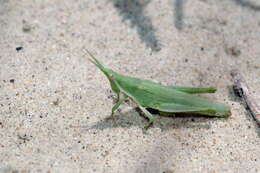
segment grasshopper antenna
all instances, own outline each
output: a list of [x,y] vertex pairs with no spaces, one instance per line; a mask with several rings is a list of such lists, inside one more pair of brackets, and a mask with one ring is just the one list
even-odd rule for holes
[[84,48],[84,49],[87,53],[92,59],[88,58],[90,62],[91,62],[97,66],[99,67],[103,67],[103,66],[94,56],[88,49]]

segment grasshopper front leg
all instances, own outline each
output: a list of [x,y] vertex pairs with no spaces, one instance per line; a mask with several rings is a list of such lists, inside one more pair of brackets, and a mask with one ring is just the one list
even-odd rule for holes
[[120,93],[118,96],[117,102],[116,102],[112,108],[111,118],[112,117],[114,116],[114,113],[119,107],[128,97],[127,95]]

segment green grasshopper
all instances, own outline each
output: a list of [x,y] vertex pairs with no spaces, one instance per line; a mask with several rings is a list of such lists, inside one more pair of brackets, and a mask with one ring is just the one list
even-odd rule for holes
[[151,81],[122,75],[110,69],[106,68],[88,51],[87,52],[91,57],[90,61],[95,64],[97,68],[103,72],[108,79],[110,83],[112,90],[117,94],[117,100],[115,104],[112,108],[112,112],[111,116],[113,116],[115,112],[124,101],[129,98],[133,100],[138,106],[144,114],[148,119],[148,123],[145,127],[146,129],[153,124],[154,120],[154,115],[149,112],[146,108],[151,108],[157,110],[163,114],[186,113],[192,113],[211,116],[218,117],[227,117],[231,115],[231,112],[229,107],[223,104],[211,101],[191,94],[202,93],[213,93],[217,90],[214,87],[200,88],[177,86],[167,86]]

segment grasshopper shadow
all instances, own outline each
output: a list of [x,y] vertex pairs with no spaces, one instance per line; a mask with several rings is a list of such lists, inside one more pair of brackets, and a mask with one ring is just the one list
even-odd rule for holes
[[[176,114],[178,115],[168,116],[162,115],[155,116],[155,121],[152,127],[149,128],[159,128],[163,131],[171,130],[174,129],[191,128],[195,128],[210,129],[211,127],[209,121],[225,121],[223,120],[218,118],[214,118],[206,116],[201,115],[189,114]],[[129,128],[133,126],[136,126],[142,129],[144,129],[144,127],[147,123],[148,121],[140,111],[139,108],[135,108],[126,112],[118,113],[114,114],[114,118],[108,117],[105,119],[101,120],[90,127],[89,129],[105,130],[105,129],[122,127],[125,128]]]
[[155,34],[155,30],[152,23],[151,19],[144,14],[144,9],[146,5],[151,1],[149,0],[110,0],[112,1],[114,6],[122,17],[124,22],[125,20],[129,21],[132,28],[136,28],[140,38],[145,44],[147,48],[148,46],[152,51],[156,51],[156,52],[161,50],[159,42],[156,37]]
[[99,121],[90,127],[90,129],[94,129],[103,130],[110,128],[119,128],[117,127],[129,128],[132,126],[134,126],[143,127],[146,121],[146,120],[135,111],[135,109],[131,109],[126,112],[116,112],[113,118],[110,116],[109,116],[104,119]]

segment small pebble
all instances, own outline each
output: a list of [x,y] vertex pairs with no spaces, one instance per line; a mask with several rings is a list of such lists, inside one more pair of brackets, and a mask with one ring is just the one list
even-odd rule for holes
[[17,47],[16,46],[16,50],[17,52],[23,49],[23,47],[21,46]]

